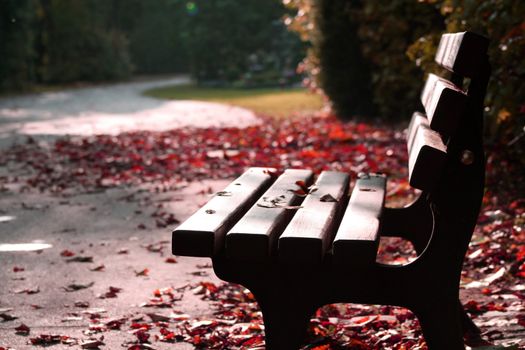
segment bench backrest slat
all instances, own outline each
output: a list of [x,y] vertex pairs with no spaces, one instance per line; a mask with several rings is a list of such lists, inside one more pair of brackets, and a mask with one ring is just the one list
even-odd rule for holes
[[370,176],[358,179],[354,188],[347,208],[345,212],[333,242],[333,258],[335,263],[370,264],[375,263],[379,238],[379,218],[383,209],[385,197],[386,177],[379,175],[368,175]]
[[421,95],[421,102],[425,108],[426,114],[430,124],[430,128],[446,136],[450,136],[455,133],[459,120],[464,113],[467,101],[467,95],[452,83],[445,79],[439,77],[433,74],[429,74],[426,84]]
[[313,178],[313,172],[309,170],[289,169],[283,173],[267,191],[263,194],[261,198],[237,223],[226,235],[226,255],[232,259],[250,261],[263,261],[267,259],[278,235],[280,234],[295,212],[293,209],[286,209],[290,206],[297,206],[303,199],[293,192],[300,188],[296,183],[301,180],[305,185],[310,185]]
[[222,191],[217,193],[214,197],[174,231],[172,235],[172,251],[174,255],[211,257],[223,248],[225,234],[233,225],[253,204],[259,198],[260,194],[270,186],[272,179],[268,172],[276,170],[265,168],[250,168]]
[[409,155],[409,182],[412,187],[426,191],[431,191],[439,181],[445,165],[447,155],[446,151],[446,147],[443,143],[438,133],[432,130],[426,124],[420,124],[416,131]]
[[429,123],[428,120],[425,115],[419,112],[414,112],[412,116],[411,120],[407,129],[407,145],[408,153],[410,154],[418,128],[422,125],[427,125],[425,126],[429,127]]
[[345,197],[347,193],[350,179],[348,174],[340,172],[326,171],[321,173],[316,182],[301,205],[302,207],[297,212],[280,237],[278,243],[278,250],[279,258],[283,261],[291,263],[321,263],[333,237],[331,233],[339,210],[343,205]]
[[474,77],[479,75],[484,61],[482,56],[485,56],[488,48],[489,41],[486,37],[470,32],[462,32],[460,33],[446,34],[442,35],[435,58],[435,61],[443,67],[459,75],[466,77]]

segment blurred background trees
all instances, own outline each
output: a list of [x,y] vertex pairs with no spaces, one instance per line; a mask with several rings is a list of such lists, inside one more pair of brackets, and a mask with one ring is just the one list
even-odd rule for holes
[[524,145],[513,141],[522,134],[525,118],[525,0],[392,0],[387,2],[375,0],[133,0],[0,0],[0,90],[8,91],[24,89],[34,84],[64,84],[82,81],[101,81],[125,79],[135,74],[189,73],[201,85],[248,87],[293,83],[299,77],[295,72],[296,65],[306,56],[298,66],[308,86],[328,97],[335,113],[342,118],[379,116],[391,120],[406,120],[419,104],[419,96],[424,74],[434,68],[433,58],[440,35],[444,32],[471,30],[488,36],[491,40],[490,50],[493,72],[487,96],[487,134],[505,144]]
[[[493,69],[487,97],[486,120],[487,136],[503,145],[509,144],[513,152],[525,161],[523,141],[513,142],[524,133],[525,117],[525,2],[521,0],[393,0],[388,2],[373,0],[283,0],[288,7],[296,10],[296,15],[285,20],[291,30],[298,32],[301,38],[312,45],[308,55],[302,64],[309,76],[307,83],[315,90],[322,90],[332,102],[334,113],[343,118],[359,112],[362,97],[371,99],[378,114],[383,118],[394,120],[406,120],[418,105],[423,74],[435,69],[433,59],[441,33],[470,30],[487,36],[491,40],[489,54]],[[327,49],[333,57],[356,57],[363,55],[365,63],[358,63],[351,58],[345,68],[345,76],[363,88],[360,95],[351,84],[342,84],[334,68],[334,61],[325,59]],[[325,21],[334,21],[334,14],[324,11],[325,6],[341,7],[344,1],[345,10],[335,14],[338,25],[325,26]],[[346,38],[330,41],[333,36],[346,24]],[[368,87],[361,80],[367,73],[370,77],[370,96],[366,96]]]
[[33,84],[59,84],[83,81],[103,81],[124,79],[136,74],[190,73],[200,83],[258,85],[283,83],[280,79],[295,79],[295,67],[304,55],[304,44],[288,30],[281,20],[286,11],[279,0],[262,1],[258,0],[154,0],[0,0],[0,90],[13,90],[22,89]]

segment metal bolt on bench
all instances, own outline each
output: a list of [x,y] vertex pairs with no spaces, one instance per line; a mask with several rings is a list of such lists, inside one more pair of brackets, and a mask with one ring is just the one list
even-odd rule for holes
[[[405,208],[385,208],[386,177],[378,174],[359,176],[350,192],[350,177],[346,173],[326,171],[315,177],[311,170],[289,169],[276,178],[272,169],[251,168],[216,195],[195,214],[173,231],[172,250],[175,255],[212,257],[215,274],[223,280],[243,285],[252,291],[262,310],[265,326],[266,348],[270,350],[292,350],[301,346],[311,316],[317,308],[327,304],[344,302],[403,306],[412,310],[419,319],[429,350],[464,350],[463,332],[478,330],[459,303],[459,286],[462,263],[478,217],[483,193],[485,166],[482,135],[484,98],[490,72],[487,54],[488,38],[469,32],[442,35],[435,61],[452,73],[449,80],[430,74],[420,97],[426,114],[417,112],[412,116],[407,135],[409,178],[410,185],[422,191],[418,198]],[[385,265],[375,262],[380,236],[399,236],[412,242],[417,253],[416,259],[402,266]],[[304,198],[289,190],[297,188],[296,183],[312,186]],[[463,78],[471,79],[467,91],[463,89]]]

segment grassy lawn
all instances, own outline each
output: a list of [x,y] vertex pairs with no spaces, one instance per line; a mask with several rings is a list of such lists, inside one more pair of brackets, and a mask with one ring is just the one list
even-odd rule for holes
[[209,101],[233,105],[246,108],[252,110],[258,114],[279,117],[284,117],[296,113],[311,113],[319,110],[323,107],[323,102],[321,97],[301,88],[290,88],[284,89],[276,88],[254,89],[205,88],[192,85],[176,86],[157,88],[149,90],[144,93],[147,96],[164,99]]

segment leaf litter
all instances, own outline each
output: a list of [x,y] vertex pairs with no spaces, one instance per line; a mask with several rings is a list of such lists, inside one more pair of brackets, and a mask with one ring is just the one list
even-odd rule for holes
[[[361,173],[385,173],[388,177],[388,202],[395,205],[404,205],[416,196],[407,181],[407,158],[405,136],[402,130],[356,122],[342,123],[332,118],[311,117],[276,121],[271,118],[261,125],[242,129],[232,128],[180,129],[164,132],[133,132],[114,136],[62,137],[45,147],[35,141],[15,145],[0,154],[0,163],[8,167],[10,175],[0,179],[4,183],[24,181],[23,191],[45,191],[58,194],[95,192],[118,186],[133,186],[146,183],[157,184],[157,190],[168,191],[186,182],[207,179],[230,179],[239,175],[245,167],[256,166],[278,169],[265,172],[275,178],[286,168],[309,168],[318,173],[323,170],[345,171],[356,177]],[[487,167],[487,187],[483,200],[483,207],[465,260],[461,287],[466,310],[480,326],[486,339],[510,345],[486,348],[491,349],[521,349],[524,344],[512,346],[511,332],[522,332],[525,327],[525,200],[523,193],[524,176],[516,166],[517,162],[505,158],[504,149],[488,148]],[[171,309],[172,313],[145,313],[141,324],[127,316],[116,321],[108,318],[103,311],[92,311],[88,314],[93,323],[86,332],[103,332],[128,327],[137,339],[125,345],[129,349],[148,349],[153,342],[187,342],[204,349],[258,349],[264,346],[262,315],[252,294],[242,286],[226,283],[218,285],[204,281],[192,285],[154,290],[152,298],[140,305],[147,309]],[[324,350],[349,348],[356,349],[426,349],[417,320],[411,312],[405,309],[387,306],[364,306],[349,304],[323,306],[313,317],[308,330],[308,349]],[[378,260],[402,265],[415,256],[407,242],[393,239],[380,242]],[[190,292],[209,302],[214,311],[213,316],[196,318],[178,311],[177,303],[184,298],[184,292]],[[82,344],[80,340],[65,336],[44,334],[31,339],[33,345],[68,343]],[[157,227],[165,227],[179,221],[160,207],[153,215]],[[115,298],[121,289],[111,287],[101,298]],[[162,256],[162,244],[145,248]],[[221,150],[229,157],[213,157],[210,152]],[[70,258],[76,254],[65,249],[60,255]],[[511,330],[505,334],[500,324],[510,324]],[[299,185],[301,193],[307,194],[311,189]],[[122,248],[117,254],[128,254],[128,249]],[[37,289],[20,290],[31,295]],[[73,290],[82,285],[69,285]],[[88,302],[77,307],[89,307]]]

